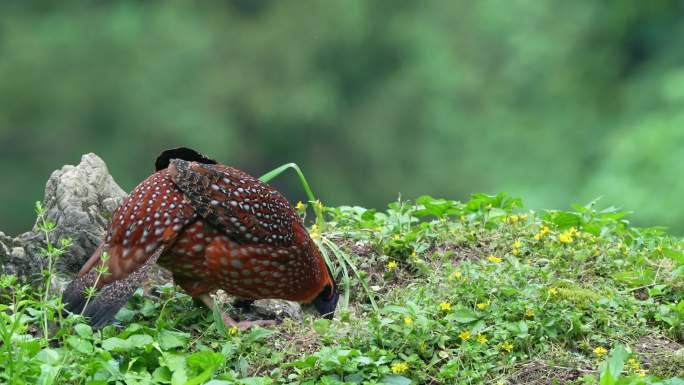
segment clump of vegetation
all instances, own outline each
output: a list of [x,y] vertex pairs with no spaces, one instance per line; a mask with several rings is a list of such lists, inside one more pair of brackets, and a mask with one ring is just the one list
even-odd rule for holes
[[[211,384],[392,384],[396,385],[466,383],[478,384],[551,383],[599,384],[682,384],[683,365],[667,364],[681,361],[684,332],[684,257],[682,240],[666,235],[663,229],[631,227],[624,212],[612,208],[598,209],[595,202],[566,211],[524,212],[521,201],[500,195],[475,194],[467,203],[424,196],[413,202],[395,201],[384,211],[354,207],[325,207],[313,201],[319,221],[311,231],[333,264],[344,292],[335,321],[307,316],[302,324],[288,321],[274,328],[243,331],[225,328],[210,312],[195,307],[191,298],[170,284],[160,286],[148,297],[139,292],[117,316],[118,323],[95,332],[78,316],[61,317],[61,299],[48,289],[49,278],[44,288],[27,287],[11,275],[0,278],[0,364],[2,381],[12,384]],[[69,244],[63,242],[59,248],[49,245],[45,252],[54,260]],[[47,239],[53,226],[43,222]],[[646,341],[668,341],[658,348]],[[649,352],[658,350],[659,361]],[[49,266],[45,277],[55,273]]]

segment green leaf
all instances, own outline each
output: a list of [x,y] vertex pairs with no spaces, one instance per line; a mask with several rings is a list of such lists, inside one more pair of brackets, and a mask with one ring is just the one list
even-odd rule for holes
[[131,322],[137,312],[126,308],[121,308],[116,315],[115,318],[120,321],[126,323]]
[[313,326],[314,330],[318,333],[322,335],[325,334],[329,331],[331,322],[331,320],[321,318],[314,321]]
[[271,330],[262,328],[255,328],[249,333],[245,339],[246,344],[247,343],[252,343],[258,341],[267,337],[275,333]]
[[600,385],[614,385],[622,372],[625,360],[629,357],[630,353],[621,345],[617,345],[612,350],[606,362],[602,363],[599,369],[600,373]]
[[190,336],[188,333],[177,332],[164,329],[159,332],[157,337],[160,347],[164,350],[168,350],[173,348],[185,346],[187,343]]
[[579,227],[581,222],[581,217],[576,213],[561,211],[552,211],[547,213],[544,218],[552,222],[558,226],[560,230],[564,230],[573,227]]
[[522,320],[515,323],[510,323],[505,327],[515,334],[517,338],[519,338],[524,339],[528,337],[528,326],[526,322]]
[[37,383],[39,385],[51,385],[55,383],[55,380],[59,372],[60,368],[59,366],[54,366],[47,364],[41,364],[41,373]]
[[200,385],[210,379],[215,369],[216,368],[208,368],[203,371],[203,372],[187,381],[184,385]]
[[144,303],[140,310],[140,312],[143,316],[147,317],[152,316],[158,312],[157,305],[149,299],[145,299]]
[[411,315],[410,311],[406,307],[394,305],[388,305],[384,307],[383,308],[384,311],[390,313],[396,313],[404,315]]
[[85,324],[77,324],[74,328],[77,334],[82,337],[84,338],[88,338],[92,337],[93,333],[92,329],[89,325]]
[[684,277],[684,265],[682,265],[677,268],[678,269],[673,270],[672,275],[674,277]]
[[80,353],[89,354],[93,352],[93,348],[92,344],[88,341],[78,337],[74,336],[69,336],[66,341],[69,346]]
[[262,377],[248,377],[239,380],[239,384],[246,385],[269,385],[273,383],[273,382],[270,378]]
[[35,358],[40,361],[52,365],[59,365],[62,358],[62,355],[60,351],[53,349],[45,348],[38,353]]
[[409,385],[413,382],[410,379],[400,375],[393,374],[391,375],[385,375],[380,381],[380,383],[387,385]]
[[460,323],[470,323],[477,320],[478,318],[477,314],[473,310],[467,309],[459,309],[449,314],[448,318]]
[[643,286],[651,283],[655,277],[655,272],[649,268],[645,268],[640,270],[634,271],[624,271],[612,274],[612,278],[618,281],[629,284],[633,287]]
[[663,250],[663,254],[673,260],[679,264],[684,264],[684,254],[682,251],[669,248],[664,248]]
[[209,351],[200,351],[192,354],[186,358],[186,362],[189,367],[194,368],[206,369],[209,368],[216,368],[222,365],[224,361],[224,358],[222,354]]
[[353,373],[355,374],[347,375],[344,377],[344,381],[347,383],[360,384],[363,382],[364,377],[362,374],[358,373]]
[[440,218],[446,215],[453,215],[460,214],[462,211],[457,209],[458,202],[445,199],[436,199],[428,195],[424,195],[416,199],[416,204],[423,206],[423,209],[416,210],[414,213],[418,218],[430,215]]
[[294,366],[300,368],[310,368],[315,367],[315,366],[318,361],[318,357],[314,356],[306,356],[305,358],[295,361],[290,364],[286,364],[286,366]]
[[173,372],[171,380],[171,384],[174,385],[185,385],[188,380],[188,375],[185,366],[182,366],[177,368]]
[[108,351],[121,351],[119,352],[134,350],[132,349],[140,348],[152,344],[153,340],[151,336],[147,335],[143,335],[137,334],[138,335],[133,335],[128,338],[124,340],[116,337],[110,338],[102,342],[102,348]]
[[152,378],[158,383],[169,383],[171,379],[172,375],[172,374],[168,367],[158,367],[153,371],[152,376]]
[[186,383],[188,378],[186,368],[186,356],[178,354],[163,353],[162,357],[160,360],[160,364],[164,365],[172,372],[171,381],[171,385],[182,385]]

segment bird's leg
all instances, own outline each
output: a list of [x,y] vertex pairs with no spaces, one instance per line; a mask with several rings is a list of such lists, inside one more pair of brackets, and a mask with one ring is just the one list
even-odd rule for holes
[[[229,327],[236,327],[240,330],[246,330],[254,326],[272,326],[276,324],[276,321],[272,320],[264,320],[242,321],[238,322],[234,320],[225,312],[221,312],[224,324]],[[199,296],[199,298],[209,309],[213,311],[216,304],[212,297],[206,293]]]

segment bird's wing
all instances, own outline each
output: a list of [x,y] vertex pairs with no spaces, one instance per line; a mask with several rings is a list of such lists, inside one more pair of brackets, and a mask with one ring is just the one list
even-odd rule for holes
[[[104,262],[108,268],[108,274],[102,278],[104,284],[125,278],[129,274],[141,267],[160,248],[172,243],[185,226],[194,220],[193,211],[182,193],[171,180],[166,169],[152,175],[135,188],[117,209],[113,215],[102,250],[108,253],[109,258]],[[81,276],[87,274],[100,260],[100,256],[95,252],[88,262],[84,265],[79,274]]]
[[[134,189],[114,213],[106,238],[82,268],[77,279],[71,282],[65,291],[64,298],[68,310],[90,316],[93,326],[102,326],[111,319],[132,294],[145,280],[149,267],[155,263],[166,247],[172,243],[185,226],[196,219],[182,192],[174,185],[168,174],[168,170],[163,170],[151,176]],[[89,286],[99,289],[96,297],[88,301],[84,292]],[[101,274],[95,266],[106,265],[106,272]],[[82,311],[87,301],[89,307]],[[101,258],[106,251],[108,258]]]
[[170,160],[169,171],[173,182],[184,193],[195,213],[236,241],[242,243],[266,244],[275,246],[288,245],[294,241],[293,222],[300,220],[287,200],[279,193],[268,185],[241,171],[224,165],[204,164],[177,159]]

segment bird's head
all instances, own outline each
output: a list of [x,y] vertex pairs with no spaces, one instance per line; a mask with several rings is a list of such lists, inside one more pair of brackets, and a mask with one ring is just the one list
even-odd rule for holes
[[332,319],[338,302],[339,296],[339,292],[336,284],[331,279],[331,283],[324,286],[320,294],[314,299],[312,303],[316,309],[324,318],[328,319]]

